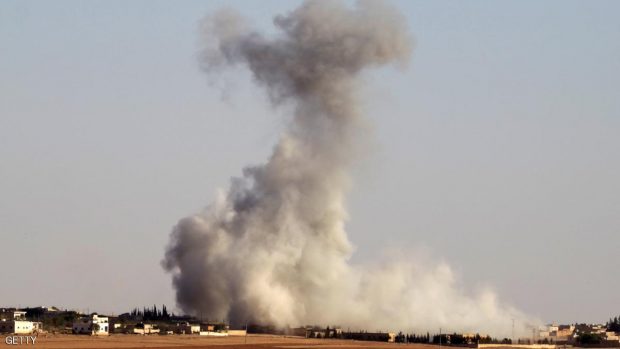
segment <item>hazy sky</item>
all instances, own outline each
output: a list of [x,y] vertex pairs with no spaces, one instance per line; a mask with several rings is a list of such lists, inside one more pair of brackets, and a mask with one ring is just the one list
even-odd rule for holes
[[[459,272],[463,287],[471,290],[491,284],[503,300],[548,322],[603,321],[620,312],[620,62],[620,1],[398,1],[394,5],[405,13],[417,44],[408,70],[385,70],[368,74],[363,107],[374,129],[366,155],[352,171],[354,184],[349,200],[349,234],[357,249],[353,263],[367,263],[394,246],[449,262]],[[224,91],[211,87],[197,65],[198,21],[224,2],[253,18],[257,27],[272,32],[271,16],[294,9],[296,1],[181,1],[5,1],[0,2],[0,243],[3,251],[0,272],[0,306],[40,304],[120,313],[134,306],[175,302],[169,278],[160,265],[171,228],[178,219],[202,209],[246,165],[264,162],[284,125],[282,112],[270,109],[263,93],[252,84],[249,74],[241,69],[228,74]]]

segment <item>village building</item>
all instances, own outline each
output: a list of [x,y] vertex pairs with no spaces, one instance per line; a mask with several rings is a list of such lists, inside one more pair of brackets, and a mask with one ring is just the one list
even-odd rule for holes
[[176,328],[174,332],[178,333],[179,334],[199,334],[201,330],[201,328],[199,324],[191,324],[187,322],[183,322],[185,323],[178,323]]
[[228,331],[228,335],[231,336],[245,336],[247,335],[247,331],[244,329],[237,329],[233,330],[229,329]]
[[80,318],[73,323],[72,330],[74,334],[102,335],[109,335],[109,324],[108,317],[103,317],[96,314],[92,314],[94,315]]
[[620,333],[618,333],[611,331],[606,331],[605,334],[605,339],[609,341],[619,341],[620,343]]
[[26,320],[26,311],[17,310],[13,308],[1,308],[0,311],[0,320]]
[[34,333],[36,329],[40,327],[40,324],[30,321],[22,320],[2,320],[0,323],[0,333],[19,334],[30,334]]
[[146,335],[151,334],[156,334],[160,333],[160,330],[157,325],[153,324],[145,323],[138,323],[133,329],[133,333],[136,334]]

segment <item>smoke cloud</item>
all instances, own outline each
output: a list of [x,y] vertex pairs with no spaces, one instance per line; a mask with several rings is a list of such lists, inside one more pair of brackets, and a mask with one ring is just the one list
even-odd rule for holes
[[258,85],[265,89],[274,105],[293,105],[294,116],[265,165],[244,168],[242,177],[233,179],[229,190],[219,195],[216,202],[200,213],[180,220],[173,230],[163,263],[165,269],[172,273],[178,304],[184,311],[212,319],[226,319],[235,324],[251,322],[281,326],[314,324],[333,325],[367,329],[434,331],[440,326],[454,330],[489,332],[498,335],[511,335],[512,318],[525,319],[517,310],[499,304],[495,294],[489,291],[470,296],[460,289],[449,266],[401,258],[372,267],[362,267],[348,263],[353,248],[343,227],[347,216],[343,201],[349,185],[348,169],[355,152],[361,116],[356,101],[360,73],[366,69],[388,64],[405,65],[410,57],[412,43],[404,18],[396,11],[380,1],[361,1],[352,8],[338,1],[308,1],[287,15],[275,17],[274,23],[281,33],[273,37],[266,37],[250,29],[245,20],[233,11],[221,11],[206,19],[206,47],[201,56],[202,68],[212,75],[231,65],[247,65]]

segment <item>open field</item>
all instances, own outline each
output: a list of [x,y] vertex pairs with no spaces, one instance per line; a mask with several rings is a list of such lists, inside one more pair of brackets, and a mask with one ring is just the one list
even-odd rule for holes
[[[298,337],[266,335],[249,335],[245,337],[216,337],[176,335],[165,336],[155,335],[148,336],[132,335],[114,335],[97,337],[73,335],[54,335],[48,334],[38,336],[34,347],[50,349],[77,349],[140,348],[144,349],[157,348],[198,349],[202,348],[215,349],[231,349],[235,348],[256,349],[376,349],[439,349],[437,345],[392,343],[333,339],[313,339]],[[502,349],[527,348],[535,348],[536,346],[520,345],[522,346],[498,345],[494,348]],[[8,346],[4,343],[0,343],[0,347]],[[1,341],[3,342],[6,335],[2,335]],[[582,349],[575,347],[568,347],[572,349]]]
[[[356,348],[360,349],[367,348],[390,348],[403,347],[403,344],[346,340],[322,339],[309,339],[297,337],[291,337],[260,335],[250,335],[246,337],[209,337],[174,335],[166,336],[112,335],[104,337],[79,336],[74,335],[40,335],[36,341],[35,348],[64,349],[119,348],[188,348],[196,349],[200,348],[219,349],[243,348],[250,349],[305,349]],[[434,346],[419,344],[409,344],[406,348],[435,348]]]

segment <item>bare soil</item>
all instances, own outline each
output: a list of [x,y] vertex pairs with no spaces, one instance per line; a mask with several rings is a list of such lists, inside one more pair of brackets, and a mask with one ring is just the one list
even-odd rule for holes
[[[215,349],[230,349],[234,348],[255,349],[341,349],[350,348],[354,349],[391,348],[403,347],[421,349],[430,349],[431,345],[417,344],[401,344],[361,341],[326,339],[308,339],[299,337],[259,335],[249,335],[245,337],[215,337],[180,335],[149,335],[145,336],[137,335],[114,335],[97,337],[74,335],[38,335],[34,348],[64,349],[125,348],[141,348],[146,349],[155,348],[198,349],[202,348]],[[3,342],[0,346],[5,346]]]

